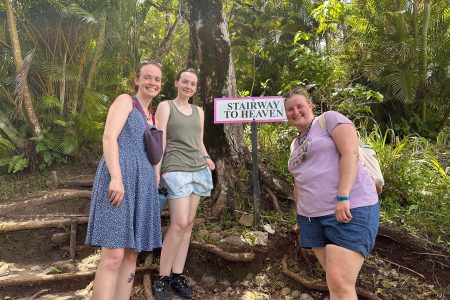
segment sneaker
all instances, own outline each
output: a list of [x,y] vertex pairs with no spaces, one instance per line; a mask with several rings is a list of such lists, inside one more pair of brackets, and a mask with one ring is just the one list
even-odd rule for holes
[[169,276],[160,276],[160,277],[156,279],[153,286],[154,294],[154,299],[157,300],[170,300],[172,299],[171,288],[171,277]]
[[194,292],[190,286],[189,287],[189,283],[187,279],[184,275],[179,275],[172,279],[171,284],[172,289],[176,292],[178,296],[179,296],[184,300],[193,300],[194,298]]

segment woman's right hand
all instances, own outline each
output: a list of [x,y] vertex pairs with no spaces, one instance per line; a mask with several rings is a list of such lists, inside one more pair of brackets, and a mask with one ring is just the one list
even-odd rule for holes
[[124,194],[125,193],[123,183],[121,178],[112,178],[109,187],[109,200],[113,206],[118,207],[119,207],[123,200]]
[[346,200],[347,201],[337,201],[336,207],[335,209],[335,213],[337,221],[341,223],[347,223],[351,221],[352,217],[350,210],[350,201]]

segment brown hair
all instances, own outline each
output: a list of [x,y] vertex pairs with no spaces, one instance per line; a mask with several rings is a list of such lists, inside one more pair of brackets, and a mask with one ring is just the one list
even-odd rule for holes
[[147,60],[144,60],[139,63],[136,69],[135,75],[133,79],[133,86],[136,93],[138,91],[138,87],[134,82],[134,78],[139,78],[142,67],[146,66],[147,65],[153,65],[157,67],[161,70],[161,74],[162,72],[162,66],[160,62],[156,60],[152,60],[151,59]]
[[199,79],[199,75],[198,71],[192,68],[185,68],[178,72],[177,77],[177,81],[180,80],[181,74],[185,72],[187,72],[192,73],[196,75],[197,79]]
[[313,103],[313,102],[308,92],[304,87],[300,86],[296,86],[288,92],[283,95],[284,101],[288,101],[287,100],[295,95],[300,95],[305,97],[307,103]]

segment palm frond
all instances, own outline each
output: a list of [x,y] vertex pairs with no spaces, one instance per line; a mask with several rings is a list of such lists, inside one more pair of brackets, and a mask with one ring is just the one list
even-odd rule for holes
[[50,95],[43,95],[41,98],[41,103],[43,104],[44,108],[59,109],[61,108],[61,104],[57,98]]
[[73,134],[71,135],[65,135],[59,145],[59,147],[60,151],[66,155],[70,155],[74,154],[77,149],[79,145],[79,141],[78,136],[77,134]]
[[392,88],[393,94],[396,98],[398,100],[404,103],[409,104],[413,103],[415,99],[416,89],[419,81],[417,72],[406,67],[402,68],[394,65],[387,68],[387,74],[384,80],[386,81],[388,85]]
[[27,79],[29,70],[32,62],[33,56],[35,52],[36,49],[34,49],[27,53],[27,54],[23,60],[22,64],[16,72],[15,87],[14,95],[15,95],[16,102],[19,108],[21,108],[22,107],[25,89],[27,85]]
[[450,7],[446,7],[448,8],[445,8],[443,12],[443,16],[446,21],[450,21]]
[[11,142],[7,139],[0,137],[0,149],[10,151],[14,151],[16,149],[13,143]]
[[47,62],[42,62],[40,71],[47,76],[46,77],[55,82],[59,82],[63,80],[71,82],[75,82],[80,79],[78,72],[77,66],[71,65],[67,65],[65,66]]
[[96,24],[98,21],[96,17],[90,12],[89,12],[81,7],[77,4],[73,3],[69,5],[65,5],[59,1],[57,1],[51,0],[53,1],[49,1],[55,9],[60,16],[64,18],[74,17],[86,23],[91,24]]

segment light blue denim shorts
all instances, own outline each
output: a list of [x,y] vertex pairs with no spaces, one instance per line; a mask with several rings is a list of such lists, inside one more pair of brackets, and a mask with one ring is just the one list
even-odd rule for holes
[[203,197],[210,196],[213,187],[212,176],[211,172],[207,166],[197,171],[192,172],[180,171],[175,171],[164,173],[161,177],[161,186],[167,189],[167,199],[174,199],[183,198],[188,196],[193,193]]
[[351,209],[352,219],[349,223],[339,223],[336,219],[335,214],[318,217],[307,217],[298,215],[297,220],[300,227],[300,234],[301,246],[305,248],[325,247],[328,244],[334,244],[353,251],[361,253],[365,258],[374,246],[379,224],[380,208],[378,203],[373,205],[355,208]]

